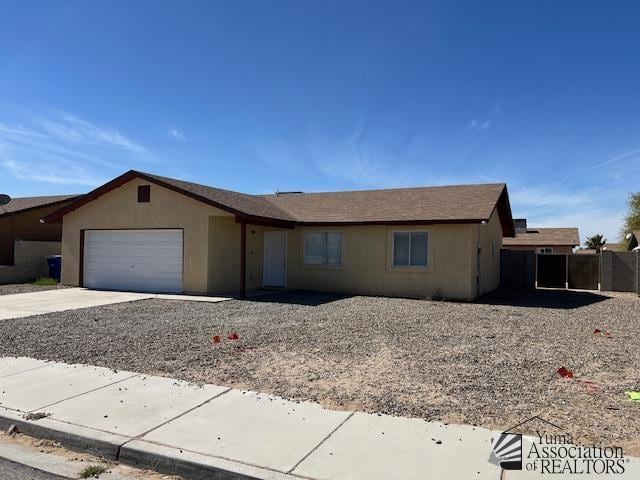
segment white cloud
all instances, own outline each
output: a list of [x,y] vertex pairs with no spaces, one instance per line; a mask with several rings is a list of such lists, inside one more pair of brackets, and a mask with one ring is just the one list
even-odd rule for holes
[[603,234],[611,242],[617,241],[618,233],[622,220],[623,205],[618,205],[623,199],[615,197],[615,192],[608,192],[602,189],[594,188],[571,190],[566,186],[560,185],[547,185],[521,188],[510,188],[510,200],[514,217],[518,218],[522,217],[527,218],[529,227],[579,227],[582,242],[587,236],[599,233]]
[[102,182],[91,176],[84,169],[68,165],[64,172],[57,168],[47,165],[39,165],[35,166],[27,162],[23,163],[8,159],[0,159],[0,164],[9,171],[16,179],[58,184],[94,186]]
[[111,176],[112,171],[105,175],[96,174],[100,167],[106,167],[119,173],[131,167],[129,162],[138,160],[151,161],[153,157],[147,148],[122,134],[115,127],[99,126],[64,111],[55,111],[49,116],[31,115],[27,126],[17,123],[0,122],[0,165],[16,179],[44,183],[94,186],[103,182],[105,177]]
[[176,141],[181,143],[186,141],[186,137],[185,137],[184,133],[177,129],[173,128],[169,128],[167,132],[170,138],[171,138]]
[[75,143],[91,145],[98,145],[125,150],[139,154],[147,154],[148,150],[143,146],[126,137],[114,128],[98,126],[65,112],[59,112],[59,119],[55,119],[39,117],[39,124],[43,130],[57,140],[67,143]]
[[557,189],[546,186],[537,186],[516,189],[510,192],[510,197],[511,203],[525,209],[532,208],[572,208],[586,205],[590,205],[596,194],[596,191],[585,190],[581,191],[571,191],[561,188]]
[[481,121],[475,118],[468,122],[466,130],[469,131],[481,131],[487,129],[491,126],[491,120],[485,120]]
[[426,184],[428,180],[427,174],[422,172],[416,172],[415,167],[404,163],[403,158],[396,154],[388,153],[383,147],[374,145],[365,141],[364,128],[360,127],[353,130],[351,134],[341,141],[335,142],[329,142],[317,137],[310,141],[307,146],[308,155],[311,159],[316,170],[329,177],[345,180],[351,183],[368,188],[384,188],[413,186]]

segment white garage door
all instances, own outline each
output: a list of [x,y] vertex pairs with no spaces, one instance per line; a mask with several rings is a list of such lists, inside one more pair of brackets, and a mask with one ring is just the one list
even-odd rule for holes
[[183,231],[176,229],[154,229],[150,230],[85,230],[84,273],[83,282],[85,287],[100,289],[125,290],[148,292],[182,292],[183,252]]

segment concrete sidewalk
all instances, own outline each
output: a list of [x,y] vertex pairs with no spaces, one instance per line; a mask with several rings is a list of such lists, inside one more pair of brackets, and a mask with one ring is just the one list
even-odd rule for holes
[[82,288],[66,288],[0,296],[0,320],[10,319],[61,311],[79,309],[155,298],[169,300],[216,302],[229,300],[229,297],[198,296],[165,294],[155,294],[94,290]]
[[[19,430],[30,435],[58,440],[70,447],[101,453],[122,463],[182,475],[186,478],[331,479],[375,480],[441,478],[466,480],[473,479],[498,479],[502,469],[490,460],[492,431],[477,427],[426,422],[422,420],[324,409],[317,404],[292,402],[268,395],[210,385],[199,386],[171,379],[89,366],[49,363],[27,358],[1,358],[0,363],[0,426],[18,425]],[[626,473],[615,478],[640,478],[640,464],[634,459],[626,463]],[[506,479],[537,478],[537,473],[508,472]],[[27,413],[48,415],[40,420],[26,420]]]

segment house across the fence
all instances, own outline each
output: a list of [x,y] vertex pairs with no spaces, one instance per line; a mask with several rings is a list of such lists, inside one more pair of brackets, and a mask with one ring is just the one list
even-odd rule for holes
[[551,254],[568,254],[572,253],[574,248],[580,245],[580,240],[578,228],[540,228],[528,227],[526,219],[514,219],[516,237],[503,238],[503,248],[515,251],[532,251],[536,253]]

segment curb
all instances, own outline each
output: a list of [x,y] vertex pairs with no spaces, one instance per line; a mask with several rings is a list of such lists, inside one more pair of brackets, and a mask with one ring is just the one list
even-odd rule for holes
[[62,422],[48,418],[34,421],[30,421],[23,418],[24,413],[8,410],[0,410],[0,428],[7,430],[10,425],[16,425],[19,432],[34,437],[56,441],[73,450],[96,454],[96,453],[110,460],[117,460],[122,445],[132,439],[128,437],[95,430]]
[[74,451],[96,454],[128,466],[152,470],[165,474],[182,476],[189,480],[291,480],[299,477],[224,459],[186,451],[124,436],[74,425],[49,418],[34,421],[24,420],[24,413],[0,407],[0,428],[6,430],[12,425],[16,426],[19,432],[33,437],[55,441]]
[[127,465],[154,470],[164,473],[182,476],[190,480],[286,480],[299,479],[300,477],[289,475],[271,470],[244,464],[233,461],[178,449],[141,440],[134,440],[122,446],[119,461]]

